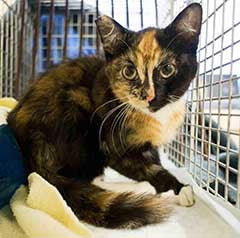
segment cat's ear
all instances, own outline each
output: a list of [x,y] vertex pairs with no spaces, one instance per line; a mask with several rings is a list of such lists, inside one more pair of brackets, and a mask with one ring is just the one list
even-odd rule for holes
[[99,34],[100,35],[103,46],[106,56],[106,57],[110,57],[114,55],[119,52],[121,48],[126,47],[126,40],[130,33],[130,31],[125,28],[118,23],[113,19],[112,18],[105,15],[96,19],[96,23]]
[[193,3],[186,7],[174,20],[166,29],[168,32],[172,32],[174,36],[180,38],[185,41],[191,43],[198,43],[198,38],[200,34],[201,30],[202,16],[202,9],[201,5],[197,3]]

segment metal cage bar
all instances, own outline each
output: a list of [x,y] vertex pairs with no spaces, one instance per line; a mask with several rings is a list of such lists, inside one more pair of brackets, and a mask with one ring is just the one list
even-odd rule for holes
[[143,4],[142,0],[140,0],[140,16],[141,28],[143,28],[143,23],[144,25],[143,20]]
[[[21,91],[20,86],[21,86],[20,81],[22,65],[22,61],[23,45],[24,30],[25,26],[24,24],[25,14],[25,0],[22,0],[21,5],[21,24],[19,40],[18,51],[18,60],[16,77],[15,92],[17,98],[19,97],[20,89]],[[6,61],[8,61],[7,59]]]
[[84,14],[84,2],[85,1],[81,0],[80,12],[81,20],[80,25],[80,29],[79,34],[80,32],[79,43],[79,56],[83,55],[82,54],[82,50],[83,44],[82,45],[83,35],[83,30]]
[[39,31],[40,11],[41,5],[41,1],[39,0],[37,0],[36,8],[35,13],[36,13],[34,21],[35,28],[34,30],[33,45],[32,62],[32,73],[31,80],[34,81],[35,77],[36,58],[37,54],[38,45]]
[[129,7],[128,0],[126,0],[126,22],[128,29],[129,27]]
[[111,15],[113,19],[114,17],[114,0],[111,0]]
[[158,21],[158,2],[159,1],[155,0],[154,4],[155,2],[155,12],[156,24],[157,28],[159,26]]
[[[96,34],[96,53],[98,56],[100,52],[99,51],[99,35],[97,31]],[[100,17],[99,16],[99,2],[100,1],[96,0],[96,18]]]
[[50,67],[51,65],[51,47],[52,31],[53,25],[54,9],[54,0],[51,0],[50,13],[49,17],[48,32],[47,43],[48,41],[47,48],[47,67]]
[[67,47],[67,39],[68,23],[68,10],[69,12],[68,5],[69,1],[67,0],[65,0],[65,5],[64,20],[64,37],[63,52],[63,62],[66,61]]

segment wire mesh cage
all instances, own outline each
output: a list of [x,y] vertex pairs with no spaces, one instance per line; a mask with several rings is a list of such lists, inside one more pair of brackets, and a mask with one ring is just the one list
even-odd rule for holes
[[169,157],[179,166],[185,166],[198,184],[198,185],[215,195],[222,198],[227,202],[239,208],[240,188],[239,164],[240,126],[240,103],[239,56],[239,41],[240,37],[239,32],[239,17],[236,10],[240,7],[240,2],[232,0],[226,1],[211,1],[203,0],[202,4],[204,11],[201,36],[198,52],[199,69],[196,78],[192,83],[186,96],[188,105],[185,123],[175,141],[166,147]]
[[49,67],[54,64],[84,55],[98,55],[103,58],[103,53],[95,25],[94,19],[100,15],[105,14],[112,16],[123,25],[133,30],[138,30],[148,26],[165,27],[181,9],[192,2],[200,2],[203,7],[203,15],[202,31],[198,51],[199,71],[185,96],[187,101],[185,122],[176,138],[172,143],[165,146],[164,150],[172,161],[178,166],[185,167],[200,187],[238,208],[240,207],[240,155],[239,151],[240,143],[240,74],[239,70],[240,50],[240,18],[237,11],[240,7],[240,0],[207,0],[197,1],[175,0],[170,1],[160,0],[67,0],[0,0],[0,96],[12,96],[17,97],[21,96],[28,84],[35,80],[38,74],[43,72]]
[[14,2],[4,0],[0,2],[0,81],[1,85],[0,90],[0,95],[5,96],[16,96],[27,86],[28,82],[28,78],[30,78],[32,63],[32,51],[31,47],[32,43],[32,39],[33,25],[31,19],[31,14],[27,1],[18,1]]

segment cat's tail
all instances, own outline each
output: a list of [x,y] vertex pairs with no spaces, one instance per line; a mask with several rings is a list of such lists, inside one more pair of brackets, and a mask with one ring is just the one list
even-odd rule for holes
[[105,190],[97,186],[90,183],[80,182],[72,182],[65,185],[56,184],[68,204],[73,210],[79,219],[91,224],[108,228],[125,228],[132,229],[140,227],[144,225],[159,223],[165,220],[169,216],[171,209],[168,204],[169,204],[166,198],[154,195],[148,195],[144,194],[140,195],[132,193],[117,193]]

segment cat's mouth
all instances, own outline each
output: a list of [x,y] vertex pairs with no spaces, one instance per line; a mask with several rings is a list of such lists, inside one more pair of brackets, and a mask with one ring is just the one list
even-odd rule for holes
[[160,100],[156,98],[153,100],[149,102],[145,101],[147,100],[142,100],[134,98],[131,98],[129,101],[129,103],[130,105],[138,110],[144,111],[146,113],[151,112],[149,113],[154,113],[158,111],[164,107],[168,104],[172,102],[170,101],[165,97]]
[[157,104],[145,103],[142,105],[139,103],[130,103],[131,105],[132,106],[138,110],[144,111],[146,113],[151,112],[149,113],[154,113],[156,112],[165,106],[166,106],[167,103],[159,103]]
[[161,108],[157,107],[153,107],[149,106],[148,109],[151,113],[153,113],[159,110]]
[[168,104],[168,101],[167,100],[163,100],[159,102],[160,101],[158,101],[152,100],[154,101],[149,102],[149,106],[147,107],[149,111],[153,113],[159,110]]

